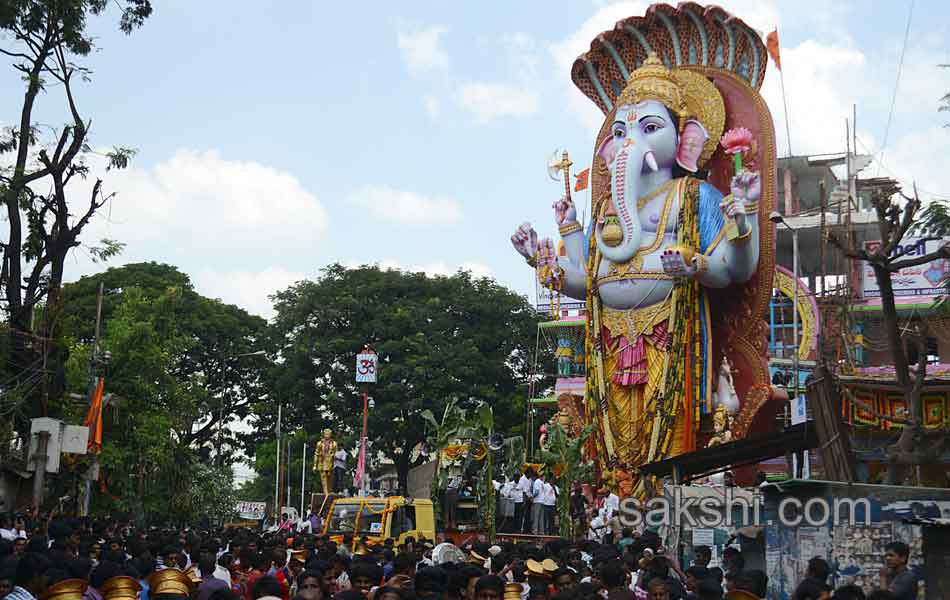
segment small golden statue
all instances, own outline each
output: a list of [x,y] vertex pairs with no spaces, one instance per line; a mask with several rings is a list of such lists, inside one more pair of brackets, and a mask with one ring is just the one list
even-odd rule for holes
[[333,493],[333,464],[334,456],[337,450],[337,443],[332,437],[332,430],[328,428],[323,430],[323,437],[318,443],[315,450],[313,471],[319,474],[324,495]]
[[707,447],[711,447],[726,443],[733,442],[733,437],[730,430],[731,420],[725,406],[719,404],[714,413],[714,434],[708,442]]

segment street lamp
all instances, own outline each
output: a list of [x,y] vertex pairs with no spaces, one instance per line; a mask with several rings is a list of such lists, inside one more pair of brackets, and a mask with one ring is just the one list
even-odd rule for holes
[[792,227],[786,222],[781,214],[773,210],[769,216],[770,221],[778,225],[782,225],[790,231],[792,235],[793,251],[793,275],[794,283],[793,306],[793,357],[792,355],[794,377],[793,398],[797,398],[799,391],[799,351],[800,347],[799,334],[799,261],[798,238],[798,230]]

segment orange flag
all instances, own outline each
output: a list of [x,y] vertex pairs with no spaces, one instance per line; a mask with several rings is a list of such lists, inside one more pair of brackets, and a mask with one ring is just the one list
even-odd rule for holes
[[575,175],[576,181],[574,189],[575,192],[579,192],[587,188],[589,183],[589,177],[590,169],[588,168]]
[[87,444],[88,453],[99,454],[102,449],[102,430],[103,426],[102,415],[103,406],[102,401],[104,386],[104,378],[100,377],[91,403],[85,419],[83,425],[89,428],[89,436]]
[[774,62],[777,69],[781,71],[780,46],[777,28],[767,35],[766,40],[766,46],[769,54]]

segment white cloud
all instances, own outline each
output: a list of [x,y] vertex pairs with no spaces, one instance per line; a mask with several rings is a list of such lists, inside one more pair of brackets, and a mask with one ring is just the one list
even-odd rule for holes
[[118,230],[117,238],[138,244],[145,242],[174,246],[195,244],[201,247],[200,256],[227,256],[236,250],[247,251],[246,240],[254,239],[265,249],[269,242],[300,238],[327,231],[328,217],[323,205],[291,174],[253,161],[224,160],[216,151],[180,149],[168,160],[148,169],[133,167],[123,171],[111,171],[106,178],[107,188],[118,193],[111,206],[109,223],[99,218],[99,227]]
[[411,32],[398,32],[397,37],[397,45],[410,71],[416,73],[434,70],[443,70],[447,68],[449,60],[447,52],[441,45],[441,37],[448,32],[448,28],[441,25],[433,25],[423,29]]
[[[316,255],[328,229],[329,217],[321,202],[290,173],[253,161],[226,160],[214,151],[181,150],[151,168],[134,167],[104,174],[104,159],[95,155],[88,157],[93,174],[103,175],[106,191],[116,193],[116,199],[98,212],[82,235],[82,242],[92,244],[105,236],[126,243],[125,252],[107,264],[93,264],[78,251],[66,266],[69,279],[129,262],[156,261],[172,264],[191,276],[200,292],[238,305],[251,312],[269,317],[271,313],[267,295],[297,279],[302,274],[271,265],[286,264],[288,257]],[[87,196],[91,180],[71,184],[71,195],[80,198]]]
[[460,106],[474,115],[477,122],[484,123],[500,117],[522,117],[532,115],[538,111],[540,93],[536,89],[499,83],[474,82],[463,84],[457,94],[456,99]]
[[492,277],[494,273],[490,267],[482,263],[467,261],[460,263],[451,264],[441,261],[423,264],[406,264],[392,258],[388,258],[370,263],[354,259],[348,260],[343,264],[348,268],[355,268],[367,264],[373,264],[382,269],[419,273],[425,273],[428,277],[439,276],[451,276],[461,270],[470,272],[475,277]]
[[423,97],[423,103],[426,111],[432,119],[437,119],[441,113],[441,101],[435,96],[430,94]]
[[377,218],[406,225],[425,226],[440,224],[453,224],[462,220],[463,212],[460,204],[455,199],[431,197],[410,191],[400,190],[390,186],[366,184],[360,187],[347,196],[349,201]]
[[[781,48],[786,95],[791,125],[792,149],[794,154],[825,153],[844,151],[845,119],[850,119],[852,102],[856,99],[853,91],[859,88],[868,68],[867,59],[861,51],[853,46],[837,43],[822,43],[815,40],[806,40],[797,46]],[[762,92],[773,116],[779,156],[785,155],[787,144],[779,73],[770,62]]]
[[234,271],[221,271],[206,267],[190,272],[197,291],[203,295],[214,298],[218,298],[227,303],[237,305],[254,314],[270,319],[275,313],[272,303],[269,297],[297,282],[307,278],[306,274],[277,267],[269,267],[261,271],[238,270]]

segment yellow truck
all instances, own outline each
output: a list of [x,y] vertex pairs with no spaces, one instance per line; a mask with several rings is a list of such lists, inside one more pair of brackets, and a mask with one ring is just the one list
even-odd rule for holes
[[324,523],[323,534],[339,543],[347,535],[353,536],[354,547],[364,536],[370,545],[382,544],[387,538],[392,538],[402,544],[408,536],[418,540],[422,537],[433,541],[437,535],[432,501],[428,499],[413,499],[400,496],[390,497],[344,497],[333,500]]

